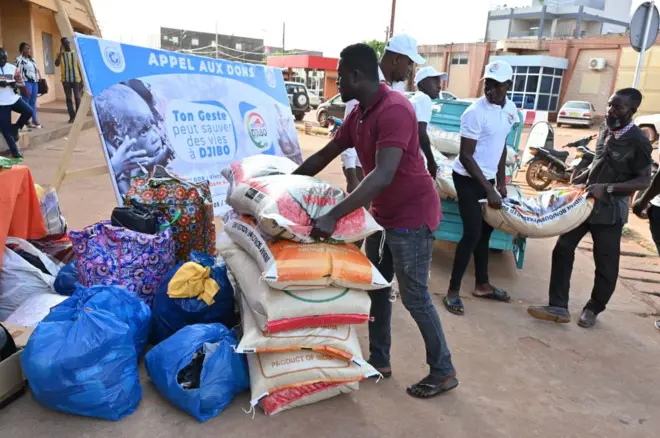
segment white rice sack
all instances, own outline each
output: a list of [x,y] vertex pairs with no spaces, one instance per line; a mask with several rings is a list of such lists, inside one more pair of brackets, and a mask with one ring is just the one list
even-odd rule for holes
[[[313,221],[329,212],[347,196],[343,190],[317,178],[298,175],[275,175],[250,179],[237,184],[227,202],[239,213],[250,215],[257,219],[262,230],[271,236],[303,243],[312,243],[316,241],[310,237]],[[351,243],[359,241],[382,229],[365,208],[360,208],[339,220],[329,243]]]
[[229,279],[234,287],[235,295],[245,300],[246,304],[252,311],[260,329],[266,333],[274,333],[311,327],[321,327],[329,325],[358,324],[366,322],[369,316],[371,301],[367,293],[353,289],[328,287],[311,290],[293,291],[286,291],[274,289],[261,279],[261,271],[256,263],[244,250],[234,245],[225,249],[221,254],[228,266]]
[[517,152],[510,146],[506,146],[507,152],[507,154],[505,164],[508,166],[512,166],[516,164],[519,156],[518,152]]
[[502,209],[498,210],[493,209],[483,204],[484,220],[495,228],[512,235],[533,238],[545,238],[558,236],[574,229],[586,221],[592,212],[594,200],[589,198],[584,190],[572,187],[568,187],[538,193],[536,196],[526,198],[519,192],[508,193],[502,204]]
[[359,389],[359,382],[345,383],[347,384],[325,383],[317,383],[289,388],[277,391],[261,399],[259,403],[266,415],[274,415],[285,410],[312,404],[340,395],[354,392]]
[[458,155],[460,151],[460,132],[448,132],[432,125],[428,125],[427,131],[432,147],[442,153],[452,155]]
[[228,200],[235,186],[240,183],[252,178],[273,175],[283,175],[292,173],[299,165],[288,158],[270,155],[261,154],[248,157],[242,160],[234,162],[221,171],[222,176],[230,183],[227,195]]

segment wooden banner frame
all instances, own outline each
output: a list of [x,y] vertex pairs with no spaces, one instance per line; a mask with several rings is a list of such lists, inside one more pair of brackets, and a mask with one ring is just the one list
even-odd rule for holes
[[[92,107],[92,96],[86,83],[83,77],[84,92],[76,116],[69,132],[68,139],[54,176],[52,186],[58,192],[63,182],[93,176],[105,175],[110,173],[107,164],[79,169],[73,170],[68,170],[73,153],[81,135],[87,115]],[[74,31],[62,0],[55,0],[58,10],[54,16],[62,37],[66,37],[72,40],[74,35]],[[88,14],[94,26],[96,36],[101,37],[102,35],[91,6],[90,0],[84,0],[86,5]]]

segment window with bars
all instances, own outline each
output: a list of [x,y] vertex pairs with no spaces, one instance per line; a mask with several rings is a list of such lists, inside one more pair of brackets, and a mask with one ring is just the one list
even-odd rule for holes
[[512,91],[508,93],[508,97],[515,103],[518,108],[543,111],[557,111],[562,78],[564,70],[560,69],[545,67],[525,67],[519,66],[513,68],[513,87]]
[[468,58],[467,54],[459,54],[455,55],[452,55],[451,60],[451,65],[467,65],[468,63]]

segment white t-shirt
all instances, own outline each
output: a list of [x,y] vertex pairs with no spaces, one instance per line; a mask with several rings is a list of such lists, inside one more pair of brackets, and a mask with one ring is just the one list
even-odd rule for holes
[[650,202],[650,204],[656,207],[660,207],[660,195],[656,195]]
[[[5,87],[0,87],[0,106],[5,106],[12,105],[18,101],[19,97],[11,86]],[[0,68],[0,79],[12,82],[15,80],[15,76],[17,68],[13,65],[9,63]]]
[[[341,153],[342,166],[347,169],[359,167],[362,167],[356,152],[355,148],[350,148]],[[345,108],[344,119],[345,121],[347,117],[358,104],[358,100],[354,99],[346,103]],[[394,82],[391,86],[392,89],[403,94],[405,93],[405,82]],[[379,66],[378,74],[379,72],[379,78],[381,82],[385,82],[386,80],[382,71]]]
[[[515,104],[507,98],[504,107],[489,103],[486,97],[481,97],[469,107],[462,115],[460,133],[461,137],[477,140],[476,150],[473,156],[485,177],[489,180],[496,178],[499,162],[505,146],[506,139],[515,123],[519,118]],[[461,175],[470,176],[458,158],[453,163],[453,170]]]
[[430,123],[432,115],[432,107],[433,103],[430,97],[426,94],[418,90],[410,100],[410,101],[414,108],[418,122]]

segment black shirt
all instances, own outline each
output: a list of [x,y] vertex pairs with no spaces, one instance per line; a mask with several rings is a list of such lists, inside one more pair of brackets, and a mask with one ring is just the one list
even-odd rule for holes
[[[587,185],[596,184],[612,184],[629,181],[636,178],[651,166],[652,162],[651,154],[652,148],[649,140],[639,127],[634,126],[618,138],[609,131],[605,124],[602,125],[596,148],[594,162],[587,181]],[[625,224],[628,219],[628,196],[607,195],[604,199],[595,201],[594,208],[589,221],[594,224],[603,224],[612,225],[620,221]]]

